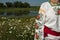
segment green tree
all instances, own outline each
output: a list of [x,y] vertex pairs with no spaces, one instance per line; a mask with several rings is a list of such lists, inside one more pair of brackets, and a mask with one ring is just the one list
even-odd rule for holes
[[24,8],[30,7],[30,4],[26,2],[24,4]]
[[0,3],[0,7],[4,7],[5,5],[2,3]]
[[23,7],[23,3],[21,2],[16,1],[15,3],[14,1],[14,5],[17,9],[17,7],[22,8]]
[[13,7],[13,3],[9,2],[6,2],[7,7]]

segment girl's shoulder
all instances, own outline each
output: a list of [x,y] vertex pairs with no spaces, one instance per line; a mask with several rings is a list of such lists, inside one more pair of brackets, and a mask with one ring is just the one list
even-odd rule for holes
[[48,2],[43,2],[42,5],[48,5],[50,3]]

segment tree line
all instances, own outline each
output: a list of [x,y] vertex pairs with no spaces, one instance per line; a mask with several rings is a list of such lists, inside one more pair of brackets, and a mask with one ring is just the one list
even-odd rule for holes
[[13,2],[6,2],[4,6],[4,3],[0,3],[0,8],[3,7],[8,8],[12,7],[19,8],[26,8],[30,7],[30,4],[26,2],[24,2],[24,3],[20,1],[16,1],[16,2],[11,3]]

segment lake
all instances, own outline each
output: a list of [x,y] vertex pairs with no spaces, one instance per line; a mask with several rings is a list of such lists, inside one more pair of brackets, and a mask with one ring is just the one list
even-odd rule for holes
[[21,17],[32,16],[36,16],[38,13],[38,11],[27,11],[23,10],[25,11],[21,11],[9,12],[2,12],[0,13],[0,17],[4,16],[7,17],[13,17],[11,16],[17,17]]

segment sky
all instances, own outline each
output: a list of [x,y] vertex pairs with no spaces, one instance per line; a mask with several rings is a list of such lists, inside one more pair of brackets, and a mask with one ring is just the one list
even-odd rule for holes
[[7,2],[13,2],[17,1],[26,2],[30,3],[31,6],[40,6],[40,4],[48,0],[0,0],[0,2],[4,3]]

